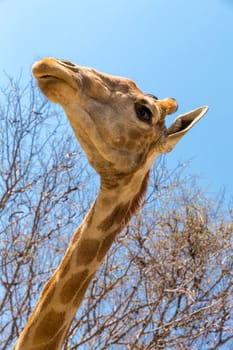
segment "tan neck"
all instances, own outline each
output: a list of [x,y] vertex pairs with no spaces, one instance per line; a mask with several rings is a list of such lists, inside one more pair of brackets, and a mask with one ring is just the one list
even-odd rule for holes
[[111,184],[106,180],[102,183],[100,192],[92,207],[75,234],[62,261],[46,285],[34,310],[14,349],[15,350],[56,350],[61,349],[65,336],[81,302],[92,278],[112,244],[116,236],[126,224],[139,205],[142,197],[145,192],[148,178],[148,171],[146,170],[130,176],[121,176],[118,180]]

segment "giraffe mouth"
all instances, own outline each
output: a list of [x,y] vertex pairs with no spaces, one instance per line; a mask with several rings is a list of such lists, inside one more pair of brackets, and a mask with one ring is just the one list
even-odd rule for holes
[[42,76],[36,78],[39,84],[46,84],[61,83],[61,84],[63,83],[71,86],[71,84],[64,79],[58,76],[47,74],[43,75],[40,75]]
[[37,77],[38,82],[39,80],[42,81],[54,79],[55,80],[63,80],[55,76],[46,74],[44,75],[39,76],[41,77]]
[[57,72],[54,74],[46,74],[48,73],[42,74],[34,74],[35,77],[38,83],[38,85],[42,92],[49,98],[48,94],[49,90],[51,93],[57,85],[62,86],[63,84],[64,88],[66,86],[70,88],[75,91],[77,91],[78,85],[75,80],[70,77],[68,77],[62,74],[64,72]]
[[59,79],[57,77],[50,75],[47,74],[40,76],[39,79],[43,79],[52,78]]
[[38,82],[47,82],[58,81],[66,83],[68,83],[67,80],[60,76],[53,74],[43,74],[39,75],[35,75],[35,79],[36,78]]

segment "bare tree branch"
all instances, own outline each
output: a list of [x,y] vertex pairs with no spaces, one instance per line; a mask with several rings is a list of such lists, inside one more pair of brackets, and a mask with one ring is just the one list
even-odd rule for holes
[[[114,244],[101,268],[90,285],[85,301],[73,323],[63,350],[97,350],[112,349],[141,350],[168,349],[174,350],[219,349],[224,346],[233,347],[233,262],[232,253],[233,215],[232,202],[226,200],[222,192],[215,198],[210,198],[198,184],[194,176],[189,176],[183,164],[178,164],[175,169],[169,170],[162,157],[151,173],[151,179],[143,210],[130,223]],[[0,91],[0,160],[2,165],[0,175],[0,245],[1,249],[0,268],[0,348],[4,350],[11,349],[34,306],[42,287],[61,259],[71,237],[97,192],[98,181],[84,161],[78,146],[66,121],[59,109],[52,106],[37,92],[31,82],[22,88],[9,77],[9,87]]]

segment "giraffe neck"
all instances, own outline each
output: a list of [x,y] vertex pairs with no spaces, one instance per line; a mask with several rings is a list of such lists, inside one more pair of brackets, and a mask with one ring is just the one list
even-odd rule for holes
[[35,308],[17,342],[13,350],[57,350],[61,349],[65,336],[81,302],[92,278],[111,246],[116,236],[127,222],[140,204],[142,196],[145,193],[149,171],[146,169],[131,176],[123,177],[113,184],[110,185],[109,181],[104,181],[101,187],[99,194],[87,215],[78,229],[73,238],[62,261],[46,285]]

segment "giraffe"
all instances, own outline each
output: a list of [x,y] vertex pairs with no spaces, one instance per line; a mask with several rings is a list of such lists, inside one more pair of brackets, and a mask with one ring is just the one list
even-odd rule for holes
[[13,350],[56,350],[61,349],[72,321],[81,303],[90,282],[118,234],[127,223],[140,206],[146,190],[150,169],[158,155],[171,151],[179,141],[207,111],[208,107],[204,106],[178,117],[168,129],[165,125],[165,116],[176,112],[178,105],[175,99],[169,98],[159,100],[155,96],[143,93],[132,80],[108,75],[86,67],[81,67],[68,61],[51,58],[44,58],[33,65],[32,72],[38,83],[39,88],[50,101],[60,104],[63,108],[78,140],[86,155],[88,160],[100,177],[100,188],[99,193],[86,216],[74,235],[61,262],[43,289],[38,302],[16,344]]

